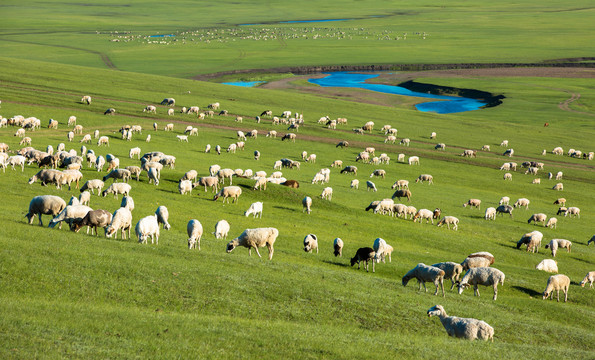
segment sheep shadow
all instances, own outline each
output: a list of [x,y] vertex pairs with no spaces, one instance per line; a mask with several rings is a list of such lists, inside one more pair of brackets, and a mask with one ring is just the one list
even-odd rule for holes
[[520,291],[523,292],[532,297],[536,297],[541,295],[543,294],[539,292],[525,287],[519,286],[512,286],[512,288]]
[[289,211],[296,212],[298,211],[294,208],[284,206],[274,205],[273,208],[276,209],[286,210]]
[[323,264],[324,263],[332,265],[339,266],[347,268],[350,267],[349,264],[340,262],[331,261],[327,260],[323,260]]

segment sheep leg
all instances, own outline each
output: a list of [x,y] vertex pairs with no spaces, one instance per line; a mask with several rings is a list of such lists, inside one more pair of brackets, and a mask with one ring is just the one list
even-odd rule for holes
[[257,247],[254,247],[255,250],[258,256],[261,258],[261,256]]
[[496,282],[493,287],[494,289],[494,295],[493,300],[496,300],[497,298],[497,287],[498,283]]
[[478,288],[478,286],[476,283],[474,286],[474,295],[479,297],[480,295]]

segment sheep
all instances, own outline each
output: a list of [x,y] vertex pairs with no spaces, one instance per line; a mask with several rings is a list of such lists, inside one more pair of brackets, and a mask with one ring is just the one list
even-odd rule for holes
[[225,169],[221,169],[217,171],[216,175],[219,179],[219,182],[223,184],[225,183],[225,179],[228,178],[229,178],[230,182],[230,185],[232,185],[232,178],[235,173],[232,169],[227,168]]
[[595,271],[589,271],[584,278],[580,283],[580,286],[583,287],[585,286],[588,281],[590,285],[590,288],[593,288],[593,284],[595,281]]
[[176,139],[177,138],[179,142],[188,142],[188,136],[186,135],[176,135]]
[[463,267],[459,264],[454,262],[444,262],[431,265],[433,267],[439,268],[445,272],[444,277],[451,279],[451,286],[450,290],[452,290],[457,282],[459,281],[459,278],[463,271]]
[[33,140],[29,137],[23,137],[21,141],[20,140],[19,145],[25,145],[25,144],[30,146],[32,141]]
[[541,183],[541,179],[537,178],[535,179],[533,179],[532,184],[539,184]]
[[555,257],[557,252],[558,247],[559,248],[563,248],[567,249],[567,252],[570,253],[571,251],[572,242],[568,240],[564,239],[552,239],[549,244],[546,244],[545,247],[546,249],[550,248],[551,250],[552,256]]
[[173,123],[169,123],[164,127],[164,131],[173,131],[174,125]]
[[511,148],[504,151],[503,156],[512,157],[514,154],[514,149]]
[[428,317],[434,316],[438,316],[442,324],[446,330],[449,336],[453,337],[462,338],[472,341],[476,339],[485,340],[491,340],[493,343],[494,329],[490,325],[483,321],[472,318],[462,318],[447,315],[444,309],[441,305],[436,305],[427,311]]
[[148,237],[151,237],[152,244],[156,242],[158,246],[159,231],[159,227],[156,215],[150,215],[139,220],[135,227],[135,234],[137,235],[139,243],[147,243]]
[[316,161],[316,156],[317,158],[316,154],[310,154],[305,160],[306,162],[315,163]]
[[512,219],[513,215],[512,213],[514,209],[512,206],[508,205],[501,205],[496,208],[496,214],[501,214],[508,213]]
[[511,198],[507,196],[503,196],[503,198],[502,196],[499,202],[499,205],[509,205],[510,199]]
[[394,201],[391,199],[383,199],[383,200],[378,202],[378,203],[374,208],[374,212],[375,214],[380,212],[380,213],[384,214],[389,213],[387,214],[392,215],[393,213]]
[[445,151],[446,145],[443,143],[437,143],[439,144],[435,145],[434,149],[438,150],[442,150]]
[[102,180],[96,179],[91,179],[93,180],[89,180],[81,187],[80,191],[81,193],[85,191],[86,190],[91,190],[91,193],[95,194],[93,191],[98,190],[97,196],[98,195],[99,196],[101,191],[104,186],[104,182]]
[[417,219],[420,219],[420,223],[422,223],[424,218],[425,220],[426,218],[426,224],[429,220],[433,225],[433,212],[429,210],[425,209],[420,209],[415,215],[413,218],[413,222],[417,222]]
[[[74,219],[78,218],[82,218],[86,216],[88,212],[94,210],[90,207],[83,205],[77,204],[75,205],[68,205],[56,216],[51,220],[48,226],[49,228],[53,228],[59,224],[60,229],[62,225],[61,222],[64,221],[69,225]],[[76,198],[74,198],[77,202]]]
[[562,191],[563,189],[563,183],[558,183],[551,189],[558,191]]
[[107,196],[107,194],[109,194],[113,193],[115,198],[117,198],[118,194],[129,195],[130,189],[131,191],[131,187],[129,184],[125,183],[112,183],[108,188],[101,193],[103,197]]
[[514,203],[514,207],[525,207],[527,210],[530,203],[530,202],[528,199],[524,198],[520,198]]
[[306,235],[303,241],[304,249],[305,252],[309,253],[313,251],[314,250],[316,250],[317,255],[318,253],[318,243],[317,236],[314,234],[310,234]]
[[115,180],[114,181],[115,183],[117,179],[121,179],[125,182],[128,182],[132,175],[130,171],[125,169],[113,169],[115,170],[111,170],[108,174],[103,177],[104,182],[111,178]]
[[562,171],[558,171],[560,172],[557,172],[555,179],[558,180],[562,180],[563,176],[563,172]]
[[508,180],[512,181],[512,174],[510,173],[505,173],[503,177],[505,179],[503,180]]
[[79,182],[81,178],[82,180],[83,175],[80,171],[76,170],[67,170],[69,169],[62,171],[62,176],[58,178],[60,183],[60,185],[64,185],[68,184],[68,188],[70,191],[71,187],[71,183],[75,182],[76,183],[76,187],[78,190],[79,186]]
[[474,208],[480,209],[481,204],[481,200],[477,199],[469,199],[464,205],[463,203],[463,207],[467,207],[468,205],[471,209],[471,207],[476,207]]
[[33,184],[35,181],[40,180],[42,186],[46,186],[48,184],[55,184],[58,189],[61,188],[61,178],[63,174],[61,171],[52,169],[42,169],[32,177],[28,181],[29,184]]
[[576,207],[568,207],[566,211],[564,212],[564,216],[570,215],[571,219],[574,216],[580,218],[580,208]]
[[73,132],[75,134],[82,134],[83,128],[83,126],[81,125],[76,125],[75,127],[74,125]]
[[560,274],[550,276],[547,282],[546,289],[544,290],[542,299],[544,300],[549,297],[553,300],[553,291],[556,290],[557,292],[557,300],[559,303],[559,292],[562,288],[565,297],[563,302],[567,302],[569,286],[570,284],[570,280],[568,276]]
[[188,242],[188,248],[191,249],[196,248],[197,244],[200,252],[200,242],[203,232],[202,224],[196,219],[193,219],[188,222],[187,226]]
[[189,180],[180,180],[178,184],[178,190],[181,195],[188,193],[191,195],[193,187],[193,183]]
[[[342,251],[344,244],[344,242],[339,238],[335,238],[333,242],[333,248],[335,257],[340,256],[338,257],[342,257]],[[592,288],[592,284],[591,282],[591,286]]]
[[410,139],[408,138],[404,138],[400,141],[400,145],[402,145],[409,146],[410,144]]
[[543,259],[535,268],[538,270],[540,270],[548,272],[556,273],[558,272],[557,261],[550,259]]
[[[423,183],[424,181],[428,182],[429,186],[431,184],[433,184],[433,176],[428,174],[422,174],[418,176],[418,178],[414,181],[417,183]],[[405,180],[401,180],[399,181],[403,181]],[[407,184],[408,186],[408,181]],[[393,187],[394,189],[394,184]],[[396,182],[395,184],[397,184]]]
[[385,258],[385,254],[388,245],[385,240],[381,238],[376,238],[373,244],[373,249],[375,253],[374,261],[378,263],[381,261],[386,264]]
[[546,223],[547,215],[542,213],[538,213],[532,215],[527,222],[530,224],[531,222],[535,222],[533,223],[536,224],[539,222],[541,222],[544,227],[546,226],[545,223]]
[[466,258],[461,264],[463,270],[467,270],[471,268],[482,267],[488,267],[494,263],[495,259],[491,253],[487,252],[479,252],[468,255]]
[[389,143],[389,142],[393,144],[395,143],[397,139],[396,136],[392,135],[390,135],[385,138],[384,143]]
[[410,201],[412,194],[410,190],[406,189],[398,189],[400,190],[396,190],[391,197],[392,199],[397,198],[398,198],[400,201],[401,197],[405,197]]
[[365,163],[368,163],[370,159],[370,156],[368,152],[364,151],[358,154],[355,160],[356,162],[360,160]]
[[408,189],[409,181],[407,180],[397,180],[391,187],[391,189]]
[[292,188],[299,188],[299,182],[295,180],[287,180],[284,182],[280,183],[280,185],[286,186]]
[[412,156],[408,158],[408,164],[411,165],[419,165],[419,157],[417,156]]
[[311,212],[312,198],[311,198],[308,196],[307,196],[302,199],[303,210],[302,212],[306,211],[307,214],[310,214]]
[[91,104],[92,100],[91,96],[87,95],[86,95],[81,98],[80,103],[86,104],[89,105]]
[[525,233],[517,243],[517,249],[519,249],[523,244],[527,245],[527,252],[530,251],[533,253],[535,252],[539,252],[539,248],[541,244],[543,238],[543,234],[538,231],[532,231],[534,232]]
[[375,272],[375,264],[374,259],[376,254],[372,248],[368,247],[364,247],[358,249],[354,257],[350,261],[352,267],[356,262],[358,265],[358,271],[360,268],[360,262],[364,261],[364,267],[367,273],[368,271],[369,273],[368,266],[369,261],[372,261],[373,273]]
[[557,218],[553,217],[549,218],[545,226],[552,229],[555,228],[557,228]]
[[290,140],[295,143],[296,137],[297,137],[296,134],[292,133],[288,133],[284,135],[281,140],[283,141],[288,140]]
[[418,291],[420,291],[423,283],[424,290],[427,292],[427,289],[424,282],[432,282],[436,285],[435,297],[438,293],[439,288],[441,288],[443,297],[445,296],[443,284],[443,280],[445,275],[445,271],[441,269],[431,266],[426,265],[422,263],[418,263],[416,266],[405,274],[402,279],[402,285],[405,287],[410,280],[415,278],[418,282]]
[[106,136],[101,136],[98,140],[97,146],[107,145],[109,148],[109,138]]
[[505,275],[503,272],[495,268],[489,267],[478,267],[469,269],[458,284],[458,293],[462,294],[463,290],[471,285],[474,285],[474,296],[480,296],[478,285],[493,286],[494,292],[493,300],[497,300],[497,288],[498,284],[504,285]]
[[57,196],[51,195],[34,196],[30,202],[28,212],[25,216],[27,219],[29,224],[32,224],[34,218],[37,214],[39,218],[39,226],[43,226],[41,215],[50,215],[54,217],[62,212],[67,206],[65,201],[61,198]]
[[98,235],[97,227],[104,228],[104,232],[108,225],[112,222],[113,215],[109,212],[105,210],[94,210],[90,211],[82,218],[75,218],[70,225],[70,230],[78,233],[83,226],[87,226],[87,235],[89,232],[89,228],[91,228],[91,234],[92,236],[94,231],[96,236]]
[[146,140],[145,140],[147,143],[151,141],[151,136],[152,135],[148,134]]
[[147,172],[149,180],[149,183],[153,182],[155,186],[159,185],[160,179],[160,171],[158,168],[154,167],[150,167]]
[[277,136],[277,131],[273,130],[272,130],[267,133],[266,137],[276,138]]
[[229,204],[229,202],[228,198],[232,197],[232,202],[238,202],[240,196],[242,192],[241,188],[237,186],[226,186],[228,187],[224,187],[214,196],[213,201],[216,201],[219,197],[223,197],[223,203],[228,202]]
[[371,189],[374,193],[375,191],[376,193],[377,189],[375,185],[372,181],[366,181],[367,190],[370,191]]
[[492,207],[489,207],[485,212],[485,217],[484,215],[485,220],[494,220],[496,219],[496,215],[497,213],[496,208]]
[[257,248],[267,246],[269,253],[269,260],[272,260],[274,249],[274,244],[280,232],[275,228],[270,227],[268,228],[263,228],[247,229],[239,236],[230,241],[227,245],[226,253],[231,253],[236,247],[241,246],[245,247],[249,249],[249,254],[251,257],[251,250],[254,249],[259,257],[261,256]]
[[[196,170],[190,170],[186,172],[181,179],[182,180],[196,180],[198,173]],[[205,190],[206,192],[206,187]]]
[[453,230],[457,231],[459,222],[458,218],[457,218],[453,216],[446,216],[440,220],[437,225],[439,227],[445,224],[446,224],[448,229],[450,229],[450,225],[452,224],[453,226]]
[[355,166],[347,166],[340,171],[341,174],[346,173],[351,173],[355,175],[357,175],[357,167]]
[[474,157],[477,157],[477,151],[473,150],[464,150],[464,152],[459,156],[472,158]]
[[372,172],[374,173],[371,173],[370,178],[374,176],[379,177],[385,178],[386,174],[386,171],[382,169],[377,169]]
[[263,203],[261,202],[256,202],[251,204],[249,208],[244,214],[247,218],[250,214],[253,214],[253,218],[258,217],[262,218],[263,207]]
[[324,188],[321,194],[321,198],[330,201],[332,200],[332,193],[333,191],[331,187],[327,187],[325,188]]

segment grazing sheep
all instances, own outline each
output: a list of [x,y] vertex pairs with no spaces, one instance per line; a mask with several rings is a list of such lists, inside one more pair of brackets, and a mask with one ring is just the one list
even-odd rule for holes
[[284,182],[280,183],[280,185],[286,186],[292,188],[299,188],[299,182],[295,180],[287,180]]
[[558,275],[553,275],[549,277],[545,290],[544,290],[542,299],[544,300],[549,297],[553,300],[553,291],[556,290],[557,292],[557,300],[559,303],[559,292],[562,288],[565,297],[564,302],[567,302],[569,286],[570,284],[570,280],[568,276],[561,274],[556,274]]
[[357,167],[355,166],[347,166],[340,171],[341,174],[346,173],[354,173],[352,174],[357,175]]
[[505,179],[503,180],[508,180],[512,181],[512,174],[510,173],[505,173],[503,178]]
[[254,153],[254,158],[255,160],[259,160],[261,154],[260,153],[258,150],[255,150]]
[[128,182],[132,175],[130,171],[125,169],[113,169],[115,170],[111,170],[108,174],[103,177],[104,182],[111,178],[114,179],[114,183],[117,179],[120,179],[124,181],[124,182]]
[[481,149],[483,151],[488,151],[489,153],[490,149],[490,145],[483,145]]
[[188,142],[188,136],[186,135],[176,135],[177,138],[179,142]]
[[104,187],[104,183],[102,180],[96,179],[92,179],[94,180],[89,180],[81,187],[80,191],[81,193],[86,190],[91,190],[91,193],[95,194],[93,191],[98,190],[97,196],[98,195],[99,196],[103,187]]
[[588,281],[590,285],[590,288],[593,288],[593,284],[595,281],[595,271],[591,271],[589,272],[588,272],[582,281],[581,280],[580,286],[583,287],[585,286]]
[[58,189],[62,188],[61,187],[61,178],[63,175],[62,171],[51,169],[42,169],[32,177],[28,181],[29,184],[33,184],[35,181],[40,180],[42,186],[46,186],[48,184],[55,184]]
[[221,169],[217,171],[216,175],[219,179],[219,182],[224,185],[226,177],[227,178],[229,178],[230,184],[231,186],[232,184],[232,178],[235,174],[234,170],[227,168],[225,169]]
[[487,252],[479,252],[468,255],[467,257],[461,264],[463,270],[467,270],[472,268],[481,267],[488,267],[494,263],[495,259],[491,253]]
[[128,196],[131,189],[131,187],[129,184],[125,183],[112,183],[108,188],[101,193],[103,197],[107,196],[107,194],[114,194],[114,197],[117,198],[119,193]]
[[381,238],[376,238],[373,244],[373,249],[375,253],[374,260],[377,264],[381,261],[386,264],[385,257],[385,252],[387,244],[385,240]]
[[416,222],[418,218],[419,220],[420,218],[420,223],[422,223],[424,218],[425,220],[426,218],[426,224],[429,220],[433,225],[433,212],[429,210],[425,209],[420,209],[415,215],[413,218],[413,221]]
[[253,187],[253,190],[266,190],[267,184],[267,179],[264,177],[257,177],[256,180],[256,182]]
[[418,182],[422,183],[425,181],[429,183],[427,184],[433,184],[433,176],[428,174],[423,174],[419,175],[415,182],[418,183]]
[[512,206],[508,205],[501,205],[496,208],[496,213],[498,214],[502,214],[507,213],[511,216],[509,217],[513,217],[513,215],[512,213],[514,209]]
[[263,203],[261,202],[256,202],[251,204],[249,208],[244,214],[247,218],[250,214],[253,214],[253,218],[258,217],[262,218],[263,207]]
[[553,217],[549,218],[545,226],[552,229],[555,228],[557,228],[557,218]]
[[490,325],[483,321],[472,318],[462,318],[447,315],[444,309],[441,305],[436,305],[427,311],[428,317],[434,316],[438,316],[448,335],[452,337],[463,338],[471,341],[476,339],[485,340],[491,340],[493,343],[494,330]]
[[552,204],[562,205],[560,206],[565,206],[566,200],[565,198],[559,198]]
[[451,291],[455,285],[459,280],[459,278],[463,271],[463,267],[459,264],[454,262],[443,262],[435,264],[431,265],[432,266],[440,269],[444,271],[445,273],[444,277],[451,280]]
[[480,296],[478,285],[493,286],[494,292],[493,300],[497,300],[497,288],[498,284],[504,285],[505,275],[503,272],[495,268],[489,267],[478,267],[469,269],[458,284],[458,293],[461,295],[464,289],[472,285],[474,286],[474,296]]
[[193,187],[193,183],[189,180],[180,180],[178,184],[178,189],[180,193],[180,194],[184,195],[184,194],[188,193],[191,195]]
[[197,244],[200,252],[200,241],[203,233],[203,229],[202,224],[197,220],[193,219],[188,222],[187,226],[188,242],[188,248],[191,249],[196,248]]
[[81,205],[89,205],[91,197],[91,193],[88,191],[83,191],[79,196],[78,200]]
[[306,211],[308,215],[309,214],[311,213],[312,198],[311,198],[308,196],[306,196],[302,201],[303,208],[303,212]]
[[485,217],[484,215],[485,220],[495,220],[497,212],[496,213],[496,208],[492,207],[489,207],[485,212]]
[[374,212],[375,214],[381,212],[379,213],[385,214],[387,213],[392,216],[393,211],[394,201],[391,199],[383,199],[383,200],[379,202],[377,206],[375,207]]
[[563,183],[558,183],[551,189],[558,191],[562,191],[563,189]]
[[168,222],[169,217],[169,213],[167,207],[162,205],[156,209],[155,214],[156,215],[158,224],[164,225],[163,226],[164,230],[170,230],[171,226]]
[[284,135],[281,140],[283,141],[287,140],[290,140],[295,143],[295,142],[297,135],[293,133],[288,133]]
[[476,199],[469,199],[464,205],[463,203],[463,207],[468,207],[466,206],[472,207],[476,207],[474,208],[480,209],[481,201],[482,200]]
[[373,172],[370,176],[370,178],[374,176],[378,177],[382,177],[384,179],[386,175],[386,171],[382,169],[377,169],[373,171]]
[[431,266],[426,265],[422,263],[418,263],[415,267],[405,274],[402,279],[402,285],[405,287],[410,280],[415,278],[418,282],[418,291],[420,291],[423,283],[424,290],[427,292],[427,289],[424,282],[432,282],[436,285],[435,297],[438,293],[439,288],[441,288],[443,297],[445,296],[443,284],[443,280],[445,275],[445,271],[441,269]]
[[535,252],[539,252],[539,248],[541,244],[543,238],[543,234],[538,231],[535,231],[524,234],[521,238],[517,243],[517,249],[519,249],[524,243],[527,247],[527,252],[530,251],[533,253]]
[[97,146],[107,145],[109,148],[109,138],[106,136],[101,136],[98,140]]
[[558,272],[557,261],[550,259],[543,259],[535,268],[538,270],[540,270],[548,272],[556,273]]
[[406,189],[400,189],[395,191],[391,198],[393,199],[396,198],[401,199],[401,197],[405,197],[410,201],[412,195],[410,190]]
[[97,227],[104,228],[104,232],[108,225],[112,222],[113,215],[109,212],[105,210],[94,210],[90,211],[82,218],[75,218],[70,225],[70,230],[78,233],[83,226],[87,226],[87,235],[89,232],[89,228],[91,228],[91,234],[92,236],[94,231],[96,236],[98,235]]
[[464,150],[464,152],[459,156],[466,157],[472,158],[477,156],[477,151],[473,150]]
[[159,231],[159,227],[156,215],[150,215],[139,220],[135,227],[135,233],[138,238],[138,242],[141,243],[146,244],[149,236],[150,238],[151,236],[152,244],[156,243],[158,246]]
[[545,224],[547,219],[547,215],[542,213],[538,213],[532,215],[527,222],[530,224],[531,222],[535,222],[533,223],[536,224],[539,222],[545,227]]
[[397,180],[391,187],[391,189],[408,189],[409,180]]
[[237,186],[226,186],[228,187],[224,187],[214,196],[213,201],[216,201],[219,197],[223,197],[223,203],[228,202],[229,204],[229,200],[228,198],[232,197],[232,202],[238,202],[240,196],[242,192],[241,188]]
[[514,207],[522,207],[524,206],[527,210],[530,203],[530,202],[528,199],[524,198],[520,198],[514,203]]
[[576,207],[568,207],[564,214],[565,218],[567,215],[571,215],[568,217],[576,217],[580,218],[580,208]]
[[86,95],[82,97],[80,102],[84,104],[90,105],[92,101],[92,100],[91,96]]
[[533,179],[532,184],[539,184],[541,183],[541,179],[537,178],[535,179]]
[[104,113],[104,115],[114,115],[116,112],[117,111],[113,108],[108,108]]
[[[340,256],[338,257],[342,257],[342,251],[344,244],[344,242],[339,238],[335,238],[333,244],[333,248],[335,257]],[[591,283],[591,288],[592,286],[592,281]]]
[[174,125],[173,123],[169,123],[164,127],[164,131],[173,131]]
[[274,244],[280,232],[275,228],[270,227],[268,228],[263,228],[247,229],[239,236],[228,243],[226,251],[230,253],[238,246],[242,246],[249,249],[249,254],[251,257],[251,250],[254,249],[259,257],[261,256],[257,248],[267,246],[269,253],[269,260],[272,260],[274,249]]
[[[48,226],[50,228],[54,228],[58,223],[61,230],[62,222],[63,221],[70,225],[73,220],[77,218],[84,218],[88,212],[94,210],[90,207],[83,205],[77,204],[75,205],[68,205],[56,216],[51,220]],[[74,200],[79,201],[73,197]]]
[[321,198],[330,201],[332,200],[332,196],[333,190],[331,187],[327,187],[325,188],[324,188],[321,194]]
[[211,233],[215,235],[216,239],[220,239],[227,238],[228,233],[230,229],[230,227],[229,223],[225,220],[221,220],[216,223],[215,228],[215,232]]
[[25,216],[31,225],[36,214],[39,218],[39,225],[43,226],[41,215],[50,215],[54,217],[62,212],[67,206],[65,201],[61,198],[57,196],[51,195],[43,195],[39,196],[34,196],[30,202],[28,212]]
[[555,257],[557,252],[558,248],[563,248],[567,249],[567,252],[570,253],[571,251],[572,242],[568,240],[562,239],[552,239],[549,244],[546,244],[545,247],[546,249],[550,248],[551,250],[552,256]]
[[305,252],[312,252],[315,248],[317,255],[318,253],[318,241],[316,235],[312,234],[307,234],[309,235],[306,235],[303,241],[304,249]]
[[435,147],[436,150],[442,150],[444,151],[446,147],[444,143],[438,143]]
[[341,141],[335,145],[337,146],[335,147],[342,147],[340,148],[349,147],[349,143],[346,141]]
[[400,141],[400,145],[402,145],[409,146],[410,144],[410,139],[408,138],[404,138]]
[[417,156],[412,156],[408,158],[408,164],[411,165],[419,165],[419,157]]
[[369,247],[364,247],[358,249],[354,257],[350,261],[352,267],[356,262],[358,265],[358,271],[360,268],[360,262],[364,261],[364,267],[367,273],[368,271],[368,264],[371,260],[373,267],[373,272],[375,272],[375,264],[374,260],[375,256],[375,253],[373,249]]
[[160,170],[156,167],[150,167],[147,172],[149,180],[149,183],[153,182],[155,186],[159,185],[160,179]]
[[456,217],[452,216],[446,216],[440,220],[437,225],[439,227],[445,224],[446,224],[448,229],[450,229],[450,225],[452,224],[453,226],[453,230],[457,231],[459,221]]
[[510,199],[511,198],[507,196],[503,196],[503,198],[502,196],[499,202],[499,205],[509,205]]
[[[196,170],[188,170],[181,179],[182,180],[196,180],[198,173]],[[206,192],[206,187],[205,190]]]
[[377,191],[377,189],[374,183],[370,181],[366,181],[367,190],[369,191],[371,190],[375,192]]
[[148,134],[146,140],[145,140],[147,143],[151,141],[151,136],[152,135]]
[[439,219],[441,215],[441,210],[440,208],[436,208],[433,213],[433,219]]

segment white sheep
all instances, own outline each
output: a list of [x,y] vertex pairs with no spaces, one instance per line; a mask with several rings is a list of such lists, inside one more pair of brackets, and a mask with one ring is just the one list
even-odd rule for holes
[[303,211],[303,212],[306,211],[308,215],[309,214],[311,213],[312,198],[311,198],[308,196],[306,196],[306,197],[302,199]]
[[261,256],[257,248],[267,246],[269,253],[269,260],[272,260],[274,249],[274,244],[280,232],[275,228],[270,227],[268,228],[263,228],[247,229],[239,236],[228,243],[226,251],[230,253],[238,246],[242,246],[249,249],[249,254],[251,257],[251,250],[254,249],[259,257]]
[[444,271],[445,273],[444,277],[451,280],[451,291],[455,285],[459,280],[459,278],[463,271],[463,267],[459,264],[454,262],[443,262],[431,265]]
[[527,247],[527,252],[530,251],[533,253],[535,252],[539,252],[539,248],[541,244],[543,238],[543,234],[538,231],[532,231],[534,232],[525,233],[517,243],[517,249],[519,249],[524,243]]
[[[335,238],[333,242],[333,246],[334,254],[336,257],[338,256],[342,257],[342,251],[344,244],[344,242],[339,238]],[[591,288],[592,286],[592,281],[591,283]]]
[[514,203],[514,207],[525,207],[527,210],[530,203],[530,202],[528,199],[524,198],[520,198]]
[[6,161],[6,166],[10,165],[12,170],[15,170],[15,166],[20,166],[22,170],[23,173],[26,160],[25,156],[19,155],[13,155],[15,156],[10,156]]
[[86,190],[91,190],[91,193],[95,194],[93,191],[98,190],[97,196],[98,195],[99,196],[103,187],[104,187],[104,183],[102,180],[96,179],[91,179],[93,180],[89,180],[81,187],[80,191],[82,192]]
[[200,242],[203,232],[203,228],[201,223],[197,219],[193,219],[188,222],[187,226],[188,242],[188,248],[191,249],[196,248],[197,244],[200,252]]
[[415,215],[413,218],[413,222],[417,222],[417,219],[420,219],[420,223],[422,223],[424,218],[425,220],[426,218],[426,224],[429,220],[433,225],[433,212],[427,209],[420,209]]
[[484,218],[486,219],[484,220],[495,220],[496,218],[496,208],[492,207],[490,207],[486,209]]
[[448,335],[452,337],[463,338],[467,340],[473,340],[477,339],[484,340],[491,340],[493,343],[494,329],[490,325],[483,321],[472,318],[462,318],[447,315],[444,309],[441,305],[436,305],[427,311],[428,317],[434,316],[438,316]]
[[558,271],[557,261],[556,261],[552,259],[544,259],[538,264],[534,267],[538,270],[540,270],[548,272],[557,273]]
[[509,205],[510,199],[511,198],[507,196],[503,196],[503,198],[502,196],[499,202],[499,205]]
[[512,181],[512,174],[510,173],[505,173],[503,177],[505,179],[503,180],[508,180]]
[[385,251],[388,244],[387,244],[385,240],[381,238],[376,238],[373,244],[373,249],[375,253],[374,260],[377,264],[381,261],[386,264],[385,257]]
[[97,145],[100,146],[105,145],[109,146],[109,138],[106,136],[101,136],[98,140],[98,141]]
[[83,205],[89,205],[91,197],[91,193],[88,191],[82,191],[78,199],[79,203]]
[[192,181],[188,180],[180,180],[178,186],[179,193],[183,195],[187,193],[192,194],[193,185]]
[[215,228],[215,232],[211,234],[215,235],[216,239],[221,239],[225,238],[226,240],[230,227],[229,223],[225,220],[221,220],[216,223]]
[[487,252],[478,252],[469,255],[461,264],[463,270],[467,270],[471,268],[482,267],[488,267],[494,263],[495,259],[491,253]]
[[317,254],[318,254],[318,240],[316,235],[314,234],[309,234],[307,235],[306,235],[303,241],[304,249],[305,252],[311,252],[315,249]]
[[321,198],[330,201],[332,200],[332,196],[333,190],[331,187],[327,187],[325,188],[324,188],[321,194]]
[[[416,180],[415,182],[418,183],[418,182],[422,183],[425,181],[429,183],[427,184],[433,184],[433,176],[428,174],[421,174]],[[408,186],[405,187],[398,187],[401,188],[408,188]],[[402,181],[401,179],[400,181]],[[408,185],[408,181],[407,184]]]
[[532,215],[527,222],[530,224],[531,222],[535,222],[533,223],[536,224],[539,222],[545,227],[545,224],[547,219],[547,215],[543,213],[538,213]]
[[263,207],[263,203],[261,202],[256,202],[251,204],[249,208],[244,214],[247,218],[251,213],[253,216],[253,218],[258,217],[262,218]]
[[183,142],[188,142],[188,136],[186,135],[176,135],[176,136],[178,140],[178,141]]
[[406,286],[409,280],[416,278],[418,282],[418,291],[420,291],[423,283],[424,290],[427,292],[427,289],[424,282],[432,282],[436,285],[435,297],[438,293],[439,288],[441,286],[443,298],[445,295],[444,293],[443,280],[446,272],[441,269],[431,266],[426,265],[422,263],[418,263],[417,266],[412,269],[403,276],[402,281],[402,285]]
[[439,227],[445,224],[446,224],[448,229],[450,229],[450,225],[453,225],[453,230],[458,230],[458,227],[459,219],[453,216],[445,216],[438,222],[437,226]]
[[[49,228],[53,228],[59,224],[60,229],[63,221],[70,225],[73,219],[80,218],[84,218],[88,212],[94,210],[88,206],[82,205],[77,204],[75,205],[68,205],[56,216],[51,220],[48,226]],[[78,203],[77,199],[73,197],[76,202],[73,203]]]
[[583,287],[585,286],[588,281],[590,285],[590,288],[593,288],[593,284],[595,281],[595,271],[591,271],[589,272],[588,272],[582,281],[581,280],[580,286]]
[[504,285],[505,275],[502,271],[492,267],[476,267],[468,270],[459,283],[458,288],[458,293],[461,295],[464,289],[472,285],[474,286],[474,296],[480,296],[478,285],[489,286],[493,286],[494,292],[493,300],[497,300],[497,288],[498,284]]
[[114,194],[114,197],[117,198],[119,194],[128,195],[131,189],[130,185],[126,183],[112,183],[112,185],[102,192],[102,196],[104,197],[108,194]]
[[30,201],[28,213],[25,216],[31,225],[36,214],[39,218],[39,225],[43,226],[41,215],[50,215],[54,217],[62,212],[67,206],[65,201],[61,198],[57,196],[51,195],[44,195],[40,196],[36,196]]
[[232,202],[238,202],[240,196],[242,192],[241,188],[237,186],[226,186],[228,187],[224,187],[214,196],[213,201],[216,201],[219,197],[223,197],[223,203],[228,202],[229,204],[229,200],[228,198],[232,197]]
[[549,218],[545,226],[552,229],[555,228],[557,228],[557,218],[553,217]]
[[411,165],[418,165],[420,164],[418,156],[412,156],[408,158],[408,164]]
[[465,207],[469,206],[470,208],[474,207],[478,209],[480,209],[481,204],[481,200],[477,199],[469,199],[465,204],[464,202],[463,207]]
[[563,189],[563,183],[558,183],[551,189],[558,191],[562,191]]
[[135,232],[138,238],[138,243],[147,243],[148,237],[151,237],[152,244],[156,243],[158,246],[159,231],[159,227],[156,215],[150,215],[139,220],[135,227]]
[[157,217],[158,224],[161,224],[165,230],[170,230],[171,226],[168,222],[169,217],[169,213],[167,207],[162,205],[156,209],[155,214]]
[[124,196],[122,199],[120,207],[128,209],[131,213],[134,210],[135,206],[133,198],[130,196]]
[[564,239],[552,239],[549,244],[546,244],[545,247],[546,249],[550,248],[553,257],[555,257],[557,252],[558,248],[563,248],[567,249],[568,254],[569,253],[571,252],[572,242],[568,240]]
[[557,292],[557,300],[559,303],[559,292],[561,288],[564,293],[565,297],[564,302],[567,302],[569,286],[570,284],[570,280],[568,276],[561,274],[556,274],[558,275],[553,275],[549,277],[545,290],[544,290],[542,299],[544,300],[549,297],[553,300],[553,291],[556,290]]
[[372,181],[366,181],[366,186],[368,191],[372,190],[373,192],[377,192],[377,189],[375,185]]

